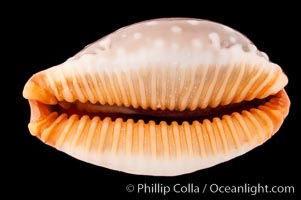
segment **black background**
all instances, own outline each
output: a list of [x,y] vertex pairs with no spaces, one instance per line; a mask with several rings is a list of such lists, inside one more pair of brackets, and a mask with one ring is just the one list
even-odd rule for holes
[[[263,185],[295,185],[295,194],[258,195],[254,196],[246,195],[199,194],[173,194],[176,198],[217,199],[228,197],[239,199],[251,198],[256,199],[275,198],[284,199],[291,199],[296,198],[299,188],[298,182],[299,178],[300,145],[297,137],[300,132],[296,127],[300,114],[300,90],[296,70],[299,66],[296,48],[300,43],[296,26],[298,13],[294,12],[294,6],[275,5],[265,6],[258,4],[234,5],[205,5],[198,3],[188,5],[184,2],[164,7],[160,4],[154,6],[146,2],[141,2],[135,5],[120,5],[116,1],[116,5],[97,5],[89,4],[75,10],[71,7],[60,7],[46,4],[37,8],[23,9],[21,4],[19,9],[13,10],[16,18],[7,22],[9,37],[12,37],[7,53],[11,56],[8,67],[14,70],[14,77],[16,82],[15,107],[16,111],[13,120],[15,132],[9,133],[9,138],[2,143],[8,144],[6,154],[8,159],[6,163],[9,168],[5,172],[9,177],[7,187],[15,189],[10,195],[18,194],[21,188],[25,189],[22,195],[36,196],[59,197],[63,194],[72,196],[85,195],[94,196],[98,199],[105,199],[112,198],[119,194],[124,198],[137,199],[144,199],[148,194],[129,193],[124,189],[127,184],[145,183],[149,185],[156,183],[172,186],[177,183],[184,185],[191,183],[201,186],[214,183],[222,185],[241,185],[247,183],[256,185],[259,183]],[[211,168],[176,177],[158,177],[133,175],[115,171],[91,165],[75,159],[44,144],[30,134],[27,128],[30,114],[28,102],[22,97],[23,86],[33,73],[61,63],[79,51],[86,45],[119,28],[139,21],[161,17],[192,17],[212,20],[229,26],[241,32],[251,39],[259,49],[267,53],[271,60],[281,66],[289,79],[286,89],[292,103],[289,115],[280,130],[269,140],[263,145],[239,157]],[[167,198],[160,194],[155,194],[156,199]]]

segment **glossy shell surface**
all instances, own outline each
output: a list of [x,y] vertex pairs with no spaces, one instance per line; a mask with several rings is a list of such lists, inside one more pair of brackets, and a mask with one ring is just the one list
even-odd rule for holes
[[34,74],[24,86],[23,96],[30,101],[31,113],[29,128],[31,134],[57,149],[86,162],[116,170],[136,174],[170,176],[188,173],[215,165],[243,154],[260,145],[272,136],[280,127],[289,110],[290,102],[284,88],[288,81],[280,66],[269,61],[267,55],[259,50],[242,34],[224,25],[205,20],[180,18],[166,18],[141,22],[120,29],[87,46],[80,52],[63,63]]

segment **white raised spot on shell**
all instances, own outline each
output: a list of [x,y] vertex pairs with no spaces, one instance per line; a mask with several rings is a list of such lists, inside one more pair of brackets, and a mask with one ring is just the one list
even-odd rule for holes
[[248,47],[250,52],[255,53],[257,50],[256,46],[252,44],[249,44]]
[[142,35],[140,32],[135,32],[137,33],[134,33],[133,37],[134,35],[134,39],[139,39],[143,36]]
[[126,34],[122,34],[121,36],[122,38],[126,38],[128,36]]
[[208,35],[208,36],[211,42],[214,47],[220,48],[220,38],[218,34],[214,32],[213,32]]
[[182,28],[178,26],[172,26],[171,29],[172,32],[175,33],[181,33],[182,32]]
[[232,36],[229,38],[229,39],[231,43],[235,43],[236,42],[236,38]]
[[264,52],[260,51],[260,55],[262,55],[266,60],[270,60],[269,59],[268,55]]
[[153,26],[158,24],[158,22],[154,21],[148,21],[150,22],[145,22],[145,25],[148,26]]
[[201,40],[199,39],[192,39],[191,42],[192,46],[196,48],[201,48],[202,46]]
[[99,47],[103,50],[108,49],[109,48],[111,43],[111,39],[107,38],[104,39],[99,42]]
[[198,25],[200,22],[201,21],[195,20],[187,20],[187,23],[191,25]]

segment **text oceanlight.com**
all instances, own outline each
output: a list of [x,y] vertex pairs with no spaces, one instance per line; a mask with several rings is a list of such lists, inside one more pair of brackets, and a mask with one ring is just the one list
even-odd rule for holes
[[173,185],[168,185],[160,183],[154,183],[150,184],[144,183],[139,183],[135,185],[129,183],[126,187],[126,191],[131,193],[146,194],[161,194],[166,195],[170,193],[179,193],[202,194],[208,193],[217,194],[248,194],[252,195],[263,194],[278,194],[276,193],[293,194],[295,190],[294,186],[271,185],[261,184],[260,183],[256,184],[250,184],[246,183],[239,185],[223,185],[214,183],[208,184],[200,184],[190,183],[182,184],[178,183]]

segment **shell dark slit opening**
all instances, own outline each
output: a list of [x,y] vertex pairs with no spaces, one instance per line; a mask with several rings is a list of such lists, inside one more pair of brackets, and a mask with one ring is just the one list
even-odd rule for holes
[[122,118],[124,122],[132,118],[136,123],[138,120],[142,120],[146,123],[152,120],[157,124],[163,121],[170,125],[174,120],[180,124],[185,121],[191,123],[196,120],[201,122],[205,119],[212,121],[216,117],[221,118],[225,115],[230,115],[235,112],[241,113],[244,110],[249,110],[252,108],[257,108],[261,105],[263,105],[271,99],[274,96],[272,95],[262,99],[254,99],[250,101],[245,101],[238,103],[233,103],[228,105],[218,106],[214,108],[198,109],[192,111],[187,109],[188,110],[181,111],[173,110],[175,111],[165,110],[155,110],[138,108],[138,109],[132,107],[103,105],[99,104],[100,103],[93,104],[89,102],[86,103],[82,103],[78,101],[71,103],[66,102],[62,101],[55,105],[50,105],[50,109],[61,114],[65,113],[69,116],[76,114],[80,117],[84,115],[88,115],[91,119],[96,116],[100,117],[101,120],[109,116],[113,121],[118,118]]

